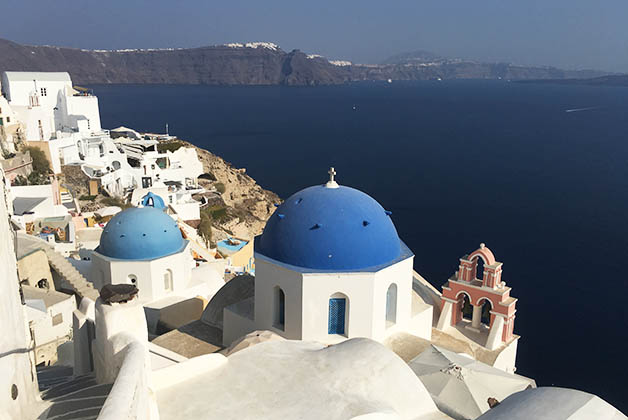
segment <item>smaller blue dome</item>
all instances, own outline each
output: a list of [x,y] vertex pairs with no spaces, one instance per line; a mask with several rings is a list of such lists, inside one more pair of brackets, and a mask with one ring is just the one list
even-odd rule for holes
[[163,210],[167,207],[166,206],[163,200],[160,196],[153,193],[152,192],[148,192],[142,199],[142,206],[147,207],[152,207]]
[[185,248],[186,242],[183,238],[176,222],[169,216],[161,210],[150,206],[139,208],[130,208],[119,213],[108,222],[101,236],[99,246],[96,251],[108,257],[127,260],[149,260],[159,258],[179,252]]

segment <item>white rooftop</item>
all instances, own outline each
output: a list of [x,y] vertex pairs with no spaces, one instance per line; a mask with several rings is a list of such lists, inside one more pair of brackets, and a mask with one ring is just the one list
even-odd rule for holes
[[25,81],[40,80],[60,82],[66,82],[71,83],[71,79],[69,73],[65,72],[24,72],[8,71],[4,73],[8,81]]
[[[409,367],[393,353],[380,344],[368,339],[349,339],[339,345],[327,346],[318,343],[295,341],[267,341],[237,352],[209,371],[198,373],[192,378],[173,384],[174,374],[163,375],[169,386],[156,390],[160,420],[183,419],[259,420],[266,419],[350,419],[358,417],[417,420],[441,420],[450,418],[439,412],[425,388]],[[170,368],[186,369],[181,365]],[[216,358],[220,355],[205,355]]]

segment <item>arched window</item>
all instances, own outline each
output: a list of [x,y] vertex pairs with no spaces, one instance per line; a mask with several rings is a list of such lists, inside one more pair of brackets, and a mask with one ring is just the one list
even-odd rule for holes
[[492,310],[492,305],[491,303],[487,298],[480,302],[482,303],[481,322],[482,323],[486,325],[490,325],[490,321],[491,317],[490,311]]
[[330,297],[329,302],[328,334],[338,334],[347,336],[347,322],[349,311],[349,300],[347,296],[341,293],[336,293]]
[[480,256],[476,257],[476,274],[475,278],[482,281],[484,276],[484,262],[483,257]]
[[285,327],[285,294],[283,290],[278,286],[274,288],[274,307],[273,326],[283,331]]
[[386,298],[386,326],[388,327],[393,325],[396,323],[397,305],[397,285],[393,282],[389,287],[387,291]]
[[472,320],[473,312],[473,308],[470,302],[469,296],[465,293],[461,293],[463,295],[458,298],[462,300],[461,309],[463,319]]
[[167,291],[171,291],[173,290],[173,286],[172,271],[168,268],[164,274],[164,290]]

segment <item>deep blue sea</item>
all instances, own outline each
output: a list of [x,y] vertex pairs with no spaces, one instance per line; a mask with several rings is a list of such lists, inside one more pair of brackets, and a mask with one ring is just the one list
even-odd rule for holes
[[171,133],[218,154],[238,167],[244,167],[258,183],[285,198],[303,187],[326,182],[328,167],[336,167],[338,182],[366,191],[390,211],[400,236],[415,253],[415,269],[439,288],[457,268],[459,257],[485,243],[504,264],[503,277],[518,299],[515,333],[520,335],[517,364],[518,373],[535,378],[539,385],[565,386],[595,393],[623,411],[628,411],[627,360],[628,347],[628,88],[528,84],[488,81],[365,83],[328,87],[94,86],[99,99],[103,126],[111,129],[122,124],[144,131],[163,132],[167,122]]

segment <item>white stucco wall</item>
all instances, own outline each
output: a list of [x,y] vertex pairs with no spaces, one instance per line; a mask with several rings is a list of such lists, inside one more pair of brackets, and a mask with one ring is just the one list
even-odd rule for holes
[[[431,307],[424,305],[413,314],[412,268],[413,256],[375,272],[329,273],[302,273],[277,264],[256,254],[256,268],[254,310],[254,321],[250,322],[239,314],[236,306],[226,309],[224,313],[224,335],[229,341],[256,329],[273,331],[289,339],[318,341],[325,343],[335,343],[352,337],[366,337],[381,341],[392,334],[402,331],[428,338],[431,336]],[[329,301],[333,297],[346,297],[345,334],[337,335],[328,333]],[[387,322],[387,292],[392,283],[397,286],[396,301],[396,315],[394,323]],[[277,290],[278,286],[285,294],[285,320],[283,329],[275,322],[278,311]]]
[[63,128],[79,128],[78,121],[82,119],[89,121],[86,132],[97,132],[101,131],[101,125],[99,111],[98,98],[95,96],[76,96],[64,95],[61,104],[63,108],[62,122]]
[[[303,311],[302,302],[302,274],[276,265],[259,258],[256,262],[255,295],[255,324],[258,329],[265,329],[276,332],[284,337],[292,339],[302,339],[302,315]],[[277,286],[281,288],[285,295],[285,325],[283,330],[274,325],[275,301],[274,293]]]
[[[375,277],[374,273],[351,273],[319,274],[310,273],[304,274],[303,285],[303,306],[302,310],[303,324],[303,330],[302,339],[324,342],[335,342],[340,339],[358,337],[372,337],[374,317],[373,303],[375,299],[374,292]],[[345,332],[343,338],[328,334],[329,299],[339,292],[347,297],[346,305]]]
[[[115,380],[124,358],[123,349],[132,342],[136,341],[147,347],[148,341],[148,331],[143,307],[137,299],[124,303],[103,304],[99,297],[95,304],[95,338],[92,345],[95,369],[97,380],[101,383],[111,383]],[[146,348],[145,357],[148,363],[148,352]]]
[[[374,291],[373,298],[373,317],[372,338],[376,340],[382,340],[389,335],[399,331],[404,331],[411,319],[412,315],[412,284],[413,256],[383,269],[375,273]],[[396,320],[394,324],[388,325],[386,321],[387,305],[387,295],[390,284],[397,284]]]
[[494,367],[501,369],[509,373],[516,373],[516,358],[518,343],[518,338],[516,338],[508,344],[499,354],[493,364]]
[[[72,326],[72,313],[76,308],[76,299],[71,295],[67,295],[67,298],[62,301],[46,307],[46,317],[38,320],[31,325],[33,330],[36,345],[43,345],[64,337],[70,337]],[[56,326],[52,319],[59,315],[58,320]],[[27,306],[29,304],[27,299]]]
[[[55,131],[54,118],[51,112],[47,109],[40,107],[29,108],[28,106],[13,105],[13,109],[18,117],[19,121],[23,123],[25,128],[24,134],[26,141],[47,141]],[[40,121],[41,123],[41,131],[40,128]]]
[[[188,244],[184,250],[178,253],[152,260],[141,261],[125,260],[110,258],[94,251],[91,256],[92,266],[90,270],[89,280],[93,282],[96,288],[100,289],[106,284],[132,284],[129,277],[131,274],[137,278],[136,286],[139,290],[138,299],[143,302],[153,301],[167,296],[172,293],[184,292],[190,285],[192,268],[194,264],[190,253]],[[166,291],[163,277],[167,270],[171,270],[173,288],[172,292]]]
[[[8,216],[5,192],[5,179],[3,173],[0,169],[0,321],[0,334],[1,338],[0,343],[0,387],[0,418],[16,419],[29,418],[27,414],[37,395],[37,383],[33,365],[30,358],[30,337],[24,309],[20,299],[19,284],[17,273],[13,238],[8,222]],[[18,393],[16,399],[11,398],[11,390],[14,384]]]

